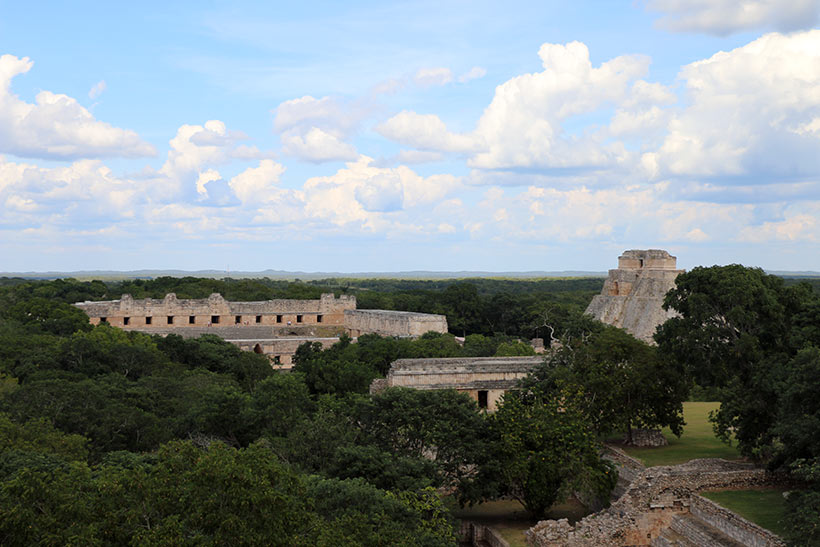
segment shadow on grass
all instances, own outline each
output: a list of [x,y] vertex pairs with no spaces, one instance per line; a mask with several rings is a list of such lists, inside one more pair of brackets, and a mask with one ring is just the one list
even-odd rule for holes
[[742,458],[736,446],[727,444],[716,437],[708,418],[710,412],[719,408],[719,402],[687,402],[683,404],[685,424],[683,435],[679,438],[675,437],[667,428],[662,432],[669,442],[667,446],[652,448],[644,448],[621,446],[626,453],[640,460],[647,466],[670,465],[680,464],[698,458],[721,458],[729,460],[737,460]]

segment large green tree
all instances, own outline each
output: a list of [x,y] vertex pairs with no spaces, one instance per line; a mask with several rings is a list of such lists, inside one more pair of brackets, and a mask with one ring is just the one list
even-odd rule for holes
[[757,268],[730,265],[705,268],[700,267],[678,276],[675,287],[666,296],[664,306],[680,314],[660,326],[655,336],[661,352],[671,357],[698,385],[718,387],[721,395],[721,407],[713,417],[717,432],[725,438],[735,437],[744,455],[766,460],[773,456],[773,450],[779,441],[776,426],[783,384],[789,378],[792,359],[803,346],[820,343],[815,337],[817,329],[810,326],[814,322],[817,297],[807,285],[786,286],[781,278],[767,274]]
[[610,326],[602,326],[585,337],[567,341],[558,349],[547,356],[544,363],[524,380],[524,385],[540,392],[546,397],[575,396],[574,405],[583,410],[595,431],[600,435],[623,431],[631,441],[632,427],[655,428],[668,427],[677,435],[681,435],[683,424],[682,403],[685,398],[688,385],[684,375],[669,360],[663,359],[655,348],[635,338],[622,329]]
[[551,506],[575,491],[582,491],[605,500],[617,481],[617,473],[612,465],[600,457],[599,446],[594,433],[583,411],[567,402],[576,399],[573,395],[564,398],[544,397],[541,393],[525,389],[506,393],[501,405],[491,418],[492,444],[493,455],[492,462],[485,471],[502,492],[519,501],[534,518],[541,518]]

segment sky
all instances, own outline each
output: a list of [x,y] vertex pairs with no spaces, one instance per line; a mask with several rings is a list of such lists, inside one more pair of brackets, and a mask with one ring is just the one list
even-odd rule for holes
[[481,1],[345,2],[0,2],[0,271],[182,269],[324,271],[600,271],[616,267],[618,254],[627,249],[664,248],[678,257],[678,267],[735,263],[775,270],[820,270],[820,0]]

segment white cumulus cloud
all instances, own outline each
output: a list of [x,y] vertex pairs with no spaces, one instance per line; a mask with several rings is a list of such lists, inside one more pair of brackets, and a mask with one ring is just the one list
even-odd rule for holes
[[312,127],[303,134],[287,134],[282,136],[283,152],[288,155],[295,156],[311,162],[318,163],[329,161],[350,160],[357,158],[357,154],[354,146],[344,142],[334,135],[316,127]]
[[812,130],[812,121],[820,116],[820,30],[788,35],[768,34],[744,46],[683,67],[679,76],[686,86],[688,105],[671,119],[662,146],[655,152],[644,154],[642,161],[648,172],[656,177],[672,176],[693,177],[728,177],[743,181],[775,182],[788,179],[819,180],[820,135]]
[[41,90],[36,96],[34,104],[25,102],[11,91],[11,84],[14,77],[29,71],[34,63],[27,58],[20,58],[7,54],[0,56],[0,151],[23,157],[62,159],[115,157],[137,157],[152,156],[156,154],[155,148],[141,139],[134,131],[117,128],[95,119],[92,114],[72,97]]
[[330,161],[351,160],[357,157],[355,147],[347,141],[357,129],[362,119],[369,113],[369,108],[357,103],[343,103],[333,97],[325,97],[318,99],[308,95],[281,103],[274,111],[274,130],[279,133],[284,153],[315,163]]
[[603,63],[598,67],[592,67],[587,46],[579,41],[566,44],[543,44],[538,52],[545,70],[537,73],[520,75],[498,86],[493,99],[478,122],[475,133],[487,146],[487,150],[476,155],[468,162],[471,166],[490,169],[524,167],[561,168],[584,168],[608,166],[623,160],[623,151],[617,146],[608,146],[594,131],[575,135],[564,130],[564,123],[568,118],[618,104],[628,96],[631,84],[648,72],[649,58],[637,55],[620,56]]
[[442,120],[435,115],[430,114],[424,115],[409,111],[402,111],[376,127],[377,132],[388,138],[397,142],[424,150],[462,153],[474,151],[479,147],[476,137],[469,135],[450,133]]
[[438,202],[462,187],[460,180],[454,176],[445,174],[422,177],[406,166],[391,168],[376,167],[372,159],[362,155],[357,161],[351,162],[331,176],[310,178],[304,183],[305,207],[308,216],[315,219],[323,219],[337,225],[358,223],[370,229],[380,226],[386,229],[398,220],[394,216],[392,220],[384,215],[406,215],[406,211],[416,208],[415,214],[427,215],[430,205]]
[[249,205],[274,201],[280,197],[282,191],[278,186],[281,176],[285,171],[285,167],[269,159],[261,160],[258,167],[249,168],[232,178],[229,183],[230,187],[243,204]]

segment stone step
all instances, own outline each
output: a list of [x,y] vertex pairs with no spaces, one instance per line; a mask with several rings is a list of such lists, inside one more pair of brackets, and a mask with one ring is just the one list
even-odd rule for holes
[[653,539],[650,543],[651,547],[697,547],[697,545],[685,537],[670,528],[665,529],[661,535]]
[[691,546],[698,547],[745,547],[742,543],[736,541],[717,529],[690,514],[688,515],[681,515],[675,518],[668,529],[682,537],[690,543],[680,543],[672,545],[681,545],[687,547]]

